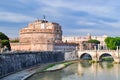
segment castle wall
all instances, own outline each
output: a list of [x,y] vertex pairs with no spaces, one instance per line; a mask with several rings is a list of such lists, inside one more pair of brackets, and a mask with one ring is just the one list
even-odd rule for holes
[[18,50],[31,51],[50,51],[54,50],[53,45],[54,47],[54,43],[58,42],[62,42],[62,33],[61,26],[57,23],[50,22],[43,20],[37,20],[29,24],[28,25],[28,26],[20,30],[20,36],[19,41],[21,42],[17,43],[11,43],[11,48],[12,50],[16,50],[20,51]]
[[49,43],[45,43],[47,44],[44,43],[40,43],[32,44],[28,44],[22,43],[24,44],[16,43],[15,44],[13,43],[10,44],[11,46],[12,51],[53,51],[53,44]]
[[10,43],[12,51],[30,51],[31,49],[31,48],[30,44],[26,44],[16,43]]
[[34,32],[32,32],[30,33],[20,34],[20,42],[23,43],[31,43],[32,42],[37,43],[42,42],[40,43],[45,43],[45,40],[41,41],[39,40],[44,39],[48,40],[51,39],[55,39],[55,35],[51,32],[47,33],[47,32],[42,33],[42,32],[37,33],[37,32],[32,33]]

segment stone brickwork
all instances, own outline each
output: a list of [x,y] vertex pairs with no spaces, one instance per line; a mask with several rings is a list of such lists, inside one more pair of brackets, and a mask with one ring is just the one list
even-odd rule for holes
[[50,22],[49,22],[45,20],[37,20],[29,24],[28,25],[28,26],[20,30],[20,34],[19,41],[21,42],[17,43],[11,43],[11,49],[16,51],[17,50],[32,51],[52,51],[53,49],[54,43],[62,42],[62,32],[61,27],[58,23]]
[[81,57],[85,54],[89,54],[91,56],[92,60],[96,61],[100,61],[101,56],[105,54],[109,54],[111,57],[112,55],[112,57],[114,60],[114,62],[120,63],[120,58],[119,54],[120,56],[119,50],[85,50],[81,51],[79,50],[77,54],[78,54],[78,58],[81,59]]
[[28,68],[29,68],[38,64],[40,65],[43,64],[53,62],[57,62],[66,60],[64,58],[64,53],[62,52],[53,52],[47,51],[49,52],[26,52],[14,53],[0,54],[0,78],[11,73],[22,70]]

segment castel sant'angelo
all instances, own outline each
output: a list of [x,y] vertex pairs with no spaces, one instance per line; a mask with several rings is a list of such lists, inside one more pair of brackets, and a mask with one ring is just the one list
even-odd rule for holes
[[61,27],[58,23],[50,22],[49,22],[45,20],[37,20],[29,24],[28,25],[28,26],[24,28],[19,31],[20,36],[19,39],[19,43],[11,43],[11,46],[12,50],[18,50],[33,51],[48,51],[46,50],[52,51],[54,48],[54,44],[57,43],[61,43],[62,41],[62,32]]

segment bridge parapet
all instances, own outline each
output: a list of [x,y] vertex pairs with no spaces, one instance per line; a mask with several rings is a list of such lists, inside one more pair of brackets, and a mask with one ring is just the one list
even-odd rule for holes
[[80,50],[78,51],[84,52],[88,51],[89,52],[95,52],[93,51],[102,52],[117,52],[119,50]]

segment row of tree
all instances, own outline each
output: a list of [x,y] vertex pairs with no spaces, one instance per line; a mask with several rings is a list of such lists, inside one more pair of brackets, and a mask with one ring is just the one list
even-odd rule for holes
[[98,44],[100,44],[100,41],[92,39],[91,39],[86,42],[90,43],[93,43],[97,45]]
[[[118,45],[119,47],[120,45],[120,37],[108,37],[105,39],[105,43],[108,49],[112,50],[116,50]],[[101,43],[100,42],[100,41],[91,39],[92,40],[88,40],[87,43],[95,44],[93,45],[96,46]]]
[[108,49],[112,50],[116,50],[118,45],[119,47],[120,45],[120,37],[107,37],[105,40],[105,42],[107,46]]

